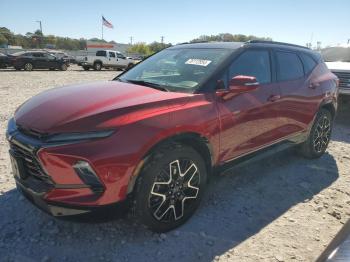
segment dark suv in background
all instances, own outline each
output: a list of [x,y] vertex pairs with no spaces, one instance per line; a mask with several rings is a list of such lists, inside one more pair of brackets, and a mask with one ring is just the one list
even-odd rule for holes
[[272,149],[297,146],[301,154],[308,158],[317,158],[323,155],[330,140],[333,121],[337,110],[338,80],[329,70],[319,54],[301,46],[272,42],[251,41],[246,43],[203,43],[178,45],[165,49],[141,62],[111,81],[82,84],[49,90],[32,98],[19,107],[8,124],[7,137],[9,143],[15,181],[19,189],[34,203],[50,213],[56,216],[78,214],[129,199],[133,212],[139,220],[154,231],[163,232],[179,226],[192,216],[199,204],[206,187],[207,180],[214,170],[236,160],[242,160]]
[[69,65],[69,61],[62,58],[59,58],[53,55],[48,52],[42,51],[23,51],[9,55],[10,60],[13,67],[17,70],[23,69],[27,71],[31,71],[34,69],[48,69],[53,70],[57,69],[59,70],[66,71]]

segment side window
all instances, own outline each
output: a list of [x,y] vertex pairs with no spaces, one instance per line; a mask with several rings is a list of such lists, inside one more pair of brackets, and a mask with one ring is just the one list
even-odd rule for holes
[[309,55],[302,53],[300,54],[302,55],[300,55],[304,66],[305,74],[309,74],[316,66],[317,64],[314,59],[309,56]]
[[109,52],[109,56],[115,58],[115,53],[113,52]]
[[122,54],[118,53],[117,53],[117,57],[123,59],[127,58]]
[[97,51],[96,54],[96,56],[106,57],[107,56],[107,52],[102,50],[101,51]]
[[44,53],[32,53],[33,56],[37,58],[41,58],[45,57]]
[[256,77],[257,81],[261,83],[271,83],[271,71],[269,51],[265,50],[248,50],[239,56],[231,65],[229,71],[229,77],[232,78],[238,75],[252,76]]
[[277,80],[280,81],[294,80],[300,78],[304,76],[303,66],[301,61],[297,55],[297,54],[289,52],[285,52],[277,51],[276,54],[278,68],[277,73]]

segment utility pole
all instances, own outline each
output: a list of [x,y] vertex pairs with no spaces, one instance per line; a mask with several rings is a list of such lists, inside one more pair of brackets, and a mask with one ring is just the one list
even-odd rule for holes
[[133,38],[134,37],[130,36],[130,45],[133,45]]
[[161,36],[161,42],[163,45],[164,41],[164,36]]
[[347,43],[350,44],[350,39],[348,39]]
[[35,22],[39,23],[40,27],[41,34],[43,35],[42,26],[42,21],[38,20]]

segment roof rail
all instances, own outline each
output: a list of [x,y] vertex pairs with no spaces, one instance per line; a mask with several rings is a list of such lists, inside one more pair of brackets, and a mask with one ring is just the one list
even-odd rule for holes
[[262,40],[250,40],[245,43],[258,43],[269,44],[284,45],[288,46],[301,48],[311,50],[308,47],[292,44],[281,42],[272,41]]

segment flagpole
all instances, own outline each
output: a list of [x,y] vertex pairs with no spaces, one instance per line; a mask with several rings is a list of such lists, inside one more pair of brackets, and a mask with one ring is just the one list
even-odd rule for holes
[[102,36],[102,41],[103,39],[103,20],[101,18],[101,22]]

